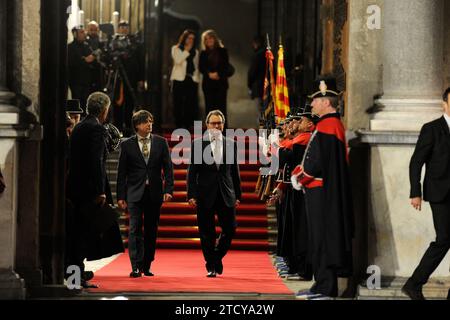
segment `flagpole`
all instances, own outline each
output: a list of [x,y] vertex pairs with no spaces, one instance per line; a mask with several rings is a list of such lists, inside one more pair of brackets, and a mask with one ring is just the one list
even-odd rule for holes
[[271,50],[270,42],[269,35],[267,32],[266,36],[267,40],[267,50]]

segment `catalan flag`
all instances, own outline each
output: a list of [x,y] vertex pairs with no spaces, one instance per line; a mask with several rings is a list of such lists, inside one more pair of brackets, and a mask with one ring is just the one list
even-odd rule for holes
[[280,121],[285,119],[290,111],[289,95],[286,75],[284,63],[284,50],[282,45],[280,45],[278,55],[277,78],[276,85],[275,114],[277,118],[277,124]]

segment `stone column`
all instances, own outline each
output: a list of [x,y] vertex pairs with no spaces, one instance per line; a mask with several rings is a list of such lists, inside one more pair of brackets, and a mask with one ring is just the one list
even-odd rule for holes
[[6,54],[7,44],[7,12],[6,1],[1,1],[0,4],[0,114],[0,118],[1,123],[8,123],[12,124],[16,122],[18,118],[15,108],[12,108],[9,104],[14,97],[14,94],[8,91],[6,85],[7,71],[6,73],[7,65],[7,58]]
[[384,4],[384,26],[383,82],[384,94],[376,103],[381,110],[373,116],[370,126],[373,131],[419,131],[423,124],[438,118],[442,115],[441,96],[443,89],[442,77],[443,63],[443,13],[444,5],[442,0],[432,0],[428,1],[416,0],[386,0]]
[[7,23],[8,19],[7,14],[6,1],[1,1],[0,4],[0,167],[6,181],[7,187],[4,194],[0,195],[0,299],[21,299],[25,298],[24,281],[14,272],[15,266],[16,232],[17,206],[17,183],[18,151],[16,139],[21,133],[12,127],[19,124],[19,119],[17,107],[11,105],[13,98],[16,96],[8,90],[6,81],[7,77]]

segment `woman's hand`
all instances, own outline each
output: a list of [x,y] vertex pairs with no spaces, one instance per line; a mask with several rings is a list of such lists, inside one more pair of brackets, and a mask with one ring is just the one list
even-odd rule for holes
[[188,52],[190,52],[192,50],[193,46],[193,44],[191,43],[186,43],[184,47],[184,50]]

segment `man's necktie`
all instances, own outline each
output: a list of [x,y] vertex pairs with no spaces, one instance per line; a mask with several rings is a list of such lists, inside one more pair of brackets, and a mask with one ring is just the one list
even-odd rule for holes
[[215,139],[214,158],[217,168],[218,169],[220,169],[221,159],[222,158],[220,152],[220,141],[219,139]]
[[149,139],[145,138],[141,138],[140,141],[141,142],[143,143],[142,152],[143,155],[146,160],[148,160],[150,152],[149,153],[149,148],[148,143],[149,145]]

